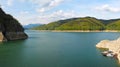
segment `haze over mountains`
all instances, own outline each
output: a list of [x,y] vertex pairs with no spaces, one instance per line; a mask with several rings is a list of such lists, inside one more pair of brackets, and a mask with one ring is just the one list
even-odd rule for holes
[[32,29],[37,30],[120,30],[120,19],[113,19],[107,20],[99,19],[92,17],[83,17],[79,18],[74,18],[63,20],[61,20],[49,23],[50,24],[46,24],[32,28]]
[[37,24],[33,24],[23,25],[24,29],[28,29],[36,27],[41,25],[43,24],[35,23]]

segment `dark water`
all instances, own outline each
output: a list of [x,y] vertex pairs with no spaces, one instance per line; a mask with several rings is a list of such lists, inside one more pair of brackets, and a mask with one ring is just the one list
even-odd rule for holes
[[111,58],[107,58],[101,55],[100,50],[95,47],[96,44],[100,41],[104,39],[108,39],[110,40],[115,39],[119,37],[120,37],[120,33],[108,33],[102,32],[100,33],[96,32],[92,33],[94,32],[88,33],[78,33],[73,32],[69,33],[57,32],[48,32],[30,31],[26,31],[29,36],[29,39],[25,40],[13,41],[6,42],[4,43],[0,43],[0,67],[120,67],[120,65],[116,59]]

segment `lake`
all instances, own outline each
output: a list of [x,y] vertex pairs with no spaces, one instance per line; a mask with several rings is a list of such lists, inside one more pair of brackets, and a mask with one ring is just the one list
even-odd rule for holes
[[26,32],[29,36],[29,38],[25,40],[22,40],[12,41],[0,43],[0,67],[120,67],[120,65],[117,60],[113,58],[109,58],[102,56],[100,50],[95,47],[96,44],[102,40],[107,39],[111,40],[116,39],[119,37],[120,37],[120,33],[114,32],[88,32],[90,33],[84,32],[44,32],[28,30]]

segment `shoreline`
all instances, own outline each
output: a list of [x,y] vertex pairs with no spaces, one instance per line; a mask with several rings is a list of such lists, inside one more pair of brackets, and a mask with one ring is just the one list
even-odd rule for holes
[[120,32],[120,31],[116,30],[101,30],[103,31],[95,30],[92,31],[88,30],[32,30],[35,31],[48,32]]
[[101,31],[97,30],[92,31],[88,30],[84,31],[85,30],[52,30],[52,32],[120,32],[120,31],[110,30],[105,30]]

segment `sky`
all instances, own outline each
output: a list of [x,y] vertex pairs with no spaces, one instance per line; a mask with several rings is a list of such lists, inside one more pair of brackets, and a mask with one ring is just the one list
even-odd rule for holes
[[88,16],[95,17],[99,19],[111,19],[120,18],[120,0],[0,0],[0,4],[3,10],[8,14],[10,14],[19,21],[22,25],[33,24],[39,23],[42,24],[47,24],[54,21],[67,19],[69,18],[84,17]]

